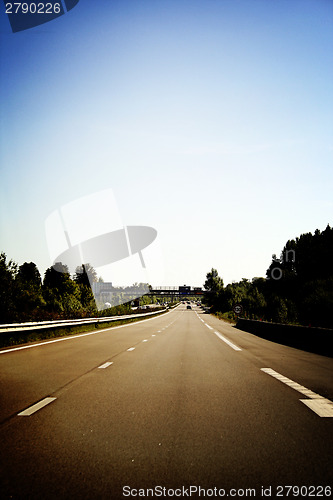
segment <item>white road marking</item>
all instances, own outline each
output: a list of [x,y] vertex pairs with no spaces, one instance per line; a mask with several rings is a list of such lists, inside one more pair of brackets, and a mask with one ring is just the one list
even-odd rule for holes
[[219,338],[226,343],[235,350],[238,351],[242,351],[242,349],[240,348],[225,337],[218,332],[216,331],[214,331],[215,335]]
[[132,351],[136,349],[133,347],[129,348],[128,347],[127,351]]
[[301,399],[300,401],[307,405],[314,412],[321,417],[333,417],[333,402],[329,400],[324,398],[319,398],[321,399],[313,399],[305,400]]
[[280,374],[274,370],[270,368],[261,368],[261,372],[262,371],[268,374],[311,399],[306,400],[302,399],[300,401],[305,404],[313,411],[321,417],[333,417],[333,402],[314,392],[286,377]]
[[153,334],[152,333],[152,337],[155,337],[157,335]]
[[143,342],[147,342],[149,340],[145,339],[143,340],[141,341]]
[[143,320],[141,320],[123,325],[116,326],[81,334],[68,336],[63,338],[60,338],[48,341],[23,346],[0,350],[0,355],[11,352],[43,346],[54,343],[59,342],[71,340],[104,332],[117,329],[124,328],[131,326],[135,326],[142,323],[156,319],[158,316],[150,318]]
[[262,371],[270,375],[303,394],[310,398],[316,399],[320,398],[324,399],[324,398],[301,385],[286,377],[280,374],[274,370],[270,368],[261,368],[261,372]]
[[18,412],[18,416],[29,416],[36,412],[40,409],[57,399],[52,397],[48,397],[30,407],[23,411],[19,413]]
[[107,362],[98,367],[100,369],[104,369],[113,364],[113,362]]
[[213,330],[213,327],[212,327],[206,323],[205,322],[205,327],[206,325],[209,329]]

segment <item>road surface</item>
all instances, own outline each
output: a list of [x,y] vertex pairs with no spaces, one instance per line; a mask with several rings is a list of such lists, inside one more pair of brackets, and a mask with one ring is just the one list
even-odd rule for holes
[[134,324],[18,348],[0,349],[0,498],[82,499],[163,498],[246,498],[281,498],[328,497],[332,486],[333,394],[333,359],[273,343],[237,329],[207,314],[194,305],[190,311],[184,304],[161,316]]

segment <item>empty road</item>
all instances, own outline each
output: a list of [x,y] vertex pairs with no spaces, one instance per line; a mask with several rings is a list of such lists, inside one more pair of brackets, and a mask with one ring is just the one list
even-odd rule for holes
[[196,305],[190,310],[183,304],[159,317],[128,325],[18,348],[0,349],[0,498],[59,499],[190,498],[279,498],[330,497],[332,484],[333,406],[333,359],[273,343],[237,329],[205,313]]

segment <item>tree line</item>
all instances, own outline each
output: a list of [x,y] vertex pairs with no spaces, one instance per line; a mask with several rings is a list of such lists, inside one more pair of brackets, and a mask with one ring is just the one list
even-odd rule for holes
[[205,300],[212,310],[227,318],[233,318],[233,307],[239,303],[243,309],[242,316],[251,319],[256,319],[284,323],[333,328],[333,229],[328,224],[324,231],[317,230],[313,233],[302,234],[295,239],[287,241],[279,257],[273,254],[271,263],[264,278],[243,279],[239,282],[234,282],[225,286],[216,269],[212,269],[207,275],[204,287],[206,291]]
[[[35,263],[27,262],[19,266],[13,260],[9,260],[4,252],[0,252],[0,323],[5,323],[48,320],[81,318],[93,316],[125,314],[131,312],[130,303],[118,305],[99,312],[97,308],[90,284],[91,281],[104,281],[97,277],[96,270],[89,264],[85,264],[76,268],[75,274],[72,278],[67,266],[59,262],[45,271],[43,279]],[[114,288],[116,299],[118,294],[121,303],[123,288]],[[150,303],[149,297],[141,299],[142,303]],[[136,284],[129,288],[140,288],[140,284]]]

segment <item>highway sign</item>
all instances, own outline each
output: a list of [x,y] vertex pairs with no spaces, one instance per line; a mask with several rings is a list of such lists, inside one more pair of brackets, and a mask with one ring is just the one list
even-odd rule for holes
[[242,313],[243,309],[242,305],[240,304],[235,304],[234,308],[233,309],[234,313],[238,315],[240,315]]

